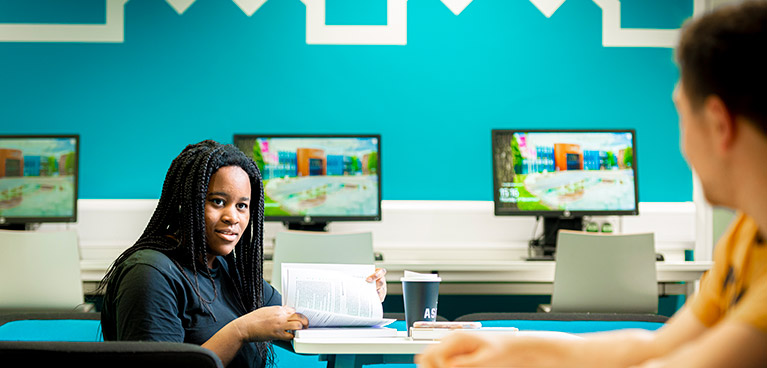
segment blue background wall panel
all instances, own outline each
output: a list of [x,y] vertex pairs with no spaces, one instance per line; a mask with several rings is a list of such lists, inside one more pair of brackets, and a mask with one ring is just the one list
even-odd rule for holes
[[[691,175],[678,149],[677,115],[669,98],[678,75],[670,48],[602,47],[602,10],[590,0],[568,0],[548,19],[528,1],[486,0],[473,2],[457,17],[438,0],[409,0],[406,46],[306,45],[306,7],[299,0],[270,0],[249,17],[231,1],[197,0],[182,15],[160,0],[131,0],[125,4],[125,39],[123,43],[0,43],[0,133],[77,133],[81,135],[80,198],[157,198],[169,163],[185,145],[208,138],[229,144],[234,133],[382,133],[383,198],[393,200],[492,200],[490,130],[496,128],[637,128],[640,201],[689,201],[692,197]],[[49,1],[24,2],[0,0],[0,22],[103,22],[104,1],[78,0],[69,10]],[[676,28],[692,11],[692,1],[632,1],[623,1],[623,23],[636,27]],[[364,1],[352,6],[345,0],[327,0],[328,24],[385,24],[385,1]]]

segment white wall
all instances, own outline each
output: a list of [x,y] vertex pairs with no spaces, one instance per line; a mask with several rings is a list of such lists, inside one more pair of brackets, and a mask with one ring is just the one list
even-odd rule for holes
[[[382,222],[336,222],[330,224],[329,230],[335,232],[373,231],[374,249],[383,253],[386,261],[413,260],[518,260],[526,254],[528,240],[532,238],[536,222],[533,217],[494,216],[492,201],[382,201]],[[83,272],[93,272],[94,279],[125,249],[134,243],[145,227],[156,205],[157,200],[123,200],[81,199],[78,203],[79,209],[78,222],[73,224],[44,224],[40,229],[75,228],[79,232]],[[670,203],[646,203],[640,203],[639,216],[613,216],[591,218],[596,222],[611,221],[617,233],[654,232],[657,250],[665,254],[667,260],[683,260],[684,249],[696,248],[696,206],[693,202]],[[265,223],[265,252],[271,252],[275,233],[285,230],[281,223]],[[696,260],[710,260],[710,253],[703,254],[696,251]]]

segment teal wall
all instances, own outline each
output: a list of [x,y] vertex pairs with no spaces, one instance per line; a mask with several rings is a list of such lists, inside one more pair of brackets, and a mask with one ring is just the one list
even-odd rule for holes
[[[124,43],[42,43],[0,42],[0,133],[76,133],[81,135],[80,198],[157,198],[169,163],[185,145],[208,138],[229,144],[234,133],[381,133],[384,200],[492,200],[490,130],[496,128],[637,128],[640,201],[689,201],[692,197],[691,174],[678,149],[677,117],[670,96],[678,75],[670,48],[602,47],[602,10],[590,0],[568,0],[548,19],[527,0],[476,0],[457,16],[437,0],[410,0],[407,5],[407,46],[306,45],[306,6],[298,0],[270,0],[249,17],[230,0],[197,0],[182,15],[161,0],[131,0],[125,4]],[[104,23],[105,0],[0,0],[0,23]],[[623,0],[621,21],[624,27],[677,28],[692,12],[692,0]],[[386,0],[327,0],[327,24],[386,24]]]

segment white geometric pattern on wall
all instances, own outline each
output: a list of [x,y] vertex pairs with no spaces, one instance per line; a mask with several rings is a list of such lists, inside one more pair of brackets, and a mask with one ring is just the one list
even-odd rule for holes
[[537,7],[539,11],[544,14],[549,19],[553,14],[566,0],[530,0],[531,3]]
[[[407,45],[407,0],[387,0],[387,25],[326,25],[326,0],[300,0],[306,7],[306,44],[349,45]],[[130,0],[106,0],[106,22],[102,24],[25,24],[0,23],[0,42],[74,42],[97,43],[124,43],[124,6]],[[591,0],[602,9],[602,43],[604,47],[652,47],[671,48],[675,46],[679,35],[679,29],[655,29],[621,28],[620,0]],[[566,0],[529,0],[545,17],[550,18]],[[252,16],[267,0],[231,0],[248,16]],[[457,16],[474,0],[441,0],[444,5]],[[181,16],[196,0],[165,0]],[[704,13],[706,0],[693,0],[693,16]]]
[[[673,48],[677,43],[679,35],[679,29],[647,29],[625,28],[621,28],[621,21],[620,0],[591,0],[602,9],[602,41],[604,47],[652,47]],[[693,16],[697,16],[703,13],[705,9],[705,0],[693,0]]]
[[458,15],[474,0],[440,0],[448,9],[456,15]]
[[306,5],[306,44],[378,45],[407,45],[407,0],[387,0],[387,25],[326,25],[326,0],[300,0]]
[[172,6],[175,11],[179,14],[183,14],[186,10],[190,6],[196,1],[194,0],[166,0],[166,2]]
[[233,0],[238,7],[248,16],[252,16],[267,0]]
[[124,5],[130,0],[106,0],[106,20],[104,24],[24,24],[0,23],[0,42],[75,42],[98,43],[122,43],[124,39]]

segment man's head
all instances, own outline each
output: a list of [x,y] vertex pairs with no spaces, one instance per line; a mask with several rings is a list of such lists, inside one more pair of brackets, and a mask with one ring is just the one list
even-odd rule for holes
[[681,73],[682,84],[693,108],[697,110],[701,108],[706,98],[713,95],[718,96],[724,103],[732,114],[742,116],[758,126],[763,133],[767,134],[767,72],[767,1],[750,1],[741,5],[724,7],[692,21],[684,27],[676,54]]
[[744,141],[745,134],[754,135],[767,143],[767,1],[752,1],[740,5],[724,7],[694,20],[684,27],[676,54],[681,73],[680,82],[674,93],[674,101],[680,116],[682,147],[688,160],[700,177],[707,199],[714,204],[731,205],[730,196],[734,189],[732,172],[741,161],[736,160],[738,150]]

